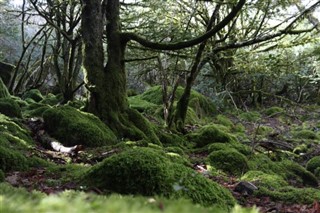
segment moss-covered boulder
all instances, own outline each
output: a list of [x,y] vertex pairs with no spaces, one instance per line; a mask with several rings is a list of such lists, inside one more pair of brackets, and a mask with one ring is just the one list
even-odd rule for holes
[[254,182],[258,186],[262,186],[266,187],[270,189],[279,189],[280,187],[287,186],[288,184],[284,179],[282,176],[275,174],[268,174],[264,172],[251,170],[244,174],[241,178],[241,180],[244,180]]
[[320,140],[320,138],[314,131],[306,129],[302,129],[304,130],[297,130],[292,132],[294,138],[297,139],[305,139],[316,140]]
[[159,139],[164,146],[177,146],[181,147],[185,145],[186,145],[186,141],[184,137],[183,139],[183,136],[176,134],[168,132],[166,132],[163,130],[159,129],[156,133],[158,135]]
[[67,146],[71,146],[81,144],[85,146],[92,147],[115,144],[116,137],[112,131],[100,120],[95,116],[89,113],[86,113],[69,106],[61,106],[59,107],[51,108],[47,110],[43,114],[44,121],[45,123],[45,127],[51,136],[56,138],[62,143]]
[[21,152],[2,146],[0,146],[0,169],[7,172],[7,171],[18,170],[25,170],[28,166],[28,162],[26,158]]
[[156,151],[149,148],[135,148],[118,154],[106,159],[101,163],[93,167],[86,176],[86,179],[90,184],[102,189],[125,194],[153,195],[158,194],[169,196],[172,192],[172,172],[170,169],[170,161],[165,156],[160,154]]
[[14,117],[21,118],[22,116],[21,109],[19,105],[16,101],[11,98],[0,98],[0,113],[1,113],[9,117]]
[[22,97],[24,100],[31,99],[35,101],[35,102],[39,102],[44,99],[43,98],[43,97],[41,93],[38,89],[32,89],[30,90],[25,92]]
[[245,156],[234,149],[230,149],[226,150],[223,150],[215,151],[209,154],[208,157],[208,161],[210,165],[214,166],[214,167],[223,171],[229,174],[238,175],[240,175],[248,171],[249,167],[247,158]]
[[187,135],[188,140],[195,143],[197,148],[198,147],[203,147],[209,144],[216,142],[229,143],[236,142],[236,138],[232,135],[228,133],[226,129],[221,126],[216,125],[214,124],[210,124],[212,125],[207,125],[202,127],[195,131]]
[[27,118],[36,117],[43,117],[43,113],[47,110],[51,108],[51,106],[43,103],[38,103],[35,102],[31,103],[22,108],[22,112],[23,116]]
[[146,148],[138,148],[129,149],[116,155],[114,155],[91,168],[84,176],[83,181],[89,186],[93,186],[107,192],[110,191],[125,194],[145,195],[149,196],[154,195],[161,195],[169,197],[182,198],[187,198],[206,206],[213,205],[218,205],[225,209],[234,205],[235,201],[230,192],[212,181],[197,173],[193,170],[181,164],[173,163],[163,151]]
[[213,143],[208,146],[208,150],[210,153],[214,151],[225,150],[235,149],[236,150],[242,154],[246,156],[250,155],[252,153],[252,149],[250,147],[240,143]]
[[274,106],[275,107],[271,107],[264,110],[263,113],[270,117],[280,114],[284,112],[284,109],[283,108]]
[[315,174],[316,169],[319,168],[320,168],[320,156],[316,156],[312,158],[307,162],[306,167],[307,170]]
[[62,102],[63,100],[63,95],[61,94],[55,95],[51,93],[50,93],[43,97],[43,100],[39,101],[43,104],[47,104],[51,106],[54,106]]

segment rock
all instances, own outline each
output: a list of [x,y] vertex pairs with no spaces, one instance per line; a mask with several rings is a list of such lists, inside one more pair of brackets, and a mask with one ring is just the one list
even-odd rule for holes
[[249,195],[253,194],[254,191],[258,190],[258,187],[253,184],[253,183],[245,181],[240,181],[242,182],[239,182],[236,186],[234,190],[236,192],[238,192],[244,195]]

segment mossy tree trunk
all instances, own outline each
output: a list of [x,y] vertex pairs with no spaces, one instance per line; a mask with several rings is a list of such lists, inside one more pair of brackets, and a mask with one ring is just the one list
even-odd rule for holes
[[[171,44],[151,42],[133,33],[122,33],[120,27],[120,5],[119,0],[104,0],[101,5],[101,0],[83,0],[82,15],[82,29],[84,49],[84,66],[86,75],[86,86],[89,91],[88,111],[94,113],[110,127],[119,137],[138,137],[145,136],[152,139],[157,140],[155,135],[144,118],[136,112],[129,108],[126,93],[126,77],[124,61],[124,55],[127,42],[131,40],[135,41],[146,47],[153,49],[168,50],[175,50],[193,46],[198,44],[206,40],[214,35],[222,29],[234,18],[244,5],[245,0],[240,0],[230,13],[218,24],[205,34],[190,40]],[[104,66],[104,53],[102,40],[104,31],[103,19],[106,19],[107,51],[107,62]]]

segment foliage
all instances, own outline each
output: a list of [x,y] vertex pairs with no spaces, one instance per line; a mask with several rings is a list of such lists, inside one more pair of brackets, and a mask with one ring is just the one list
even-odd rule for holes
[[54,137],[58,139],[62,143],[67,146],[79,145],[80,144],[90,147],[101,146],[109,144],[113,144],[116,140],[116,138],[112,131],[101,121],[95,116],[89,113],[81,112],[81,111],[69,106],[58,106],[60,107],[51,108],[45,111],[43,115],[46,130]]
[[225,149],[227,150],[222,150],[214,151],[208,155],[208,163],[218,169],[220,169],[225,172],[234,175],[240,175],[245,172],[249,170],[248,162],[247,158],[244,155],[233,149]]

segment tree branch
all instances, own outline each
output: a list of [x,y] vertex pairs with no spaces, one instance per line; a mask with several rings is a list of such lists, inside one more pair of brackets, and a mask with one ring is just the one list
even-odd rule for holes
[[186,41],[174,43],[158,43],[146,40],[145,38],[141,37],[136,34],[132,33],[122,33],[122,39],[127,42],[131,40],[135,41],[146,47],[153,48],[151,49],[170,50],[176,50],[185,48],[193,46],[199,44],[213,36],[222,29],[231,21],[235,18],[246,2],[246,0],[240,0],[237,4],[227,16],[220,22],[216,25],[209,31],[202,35],[193,39]]

